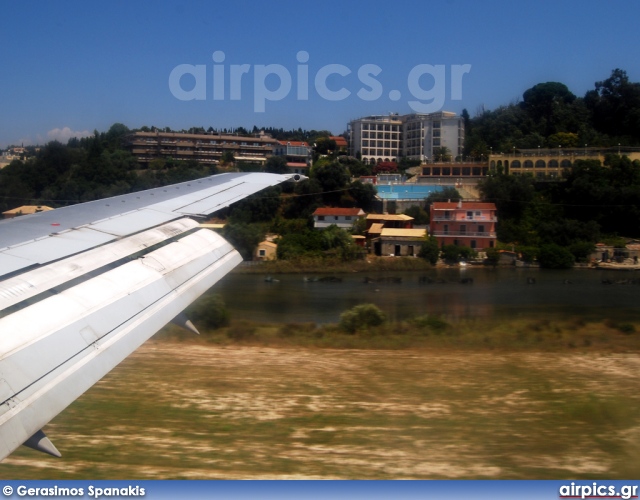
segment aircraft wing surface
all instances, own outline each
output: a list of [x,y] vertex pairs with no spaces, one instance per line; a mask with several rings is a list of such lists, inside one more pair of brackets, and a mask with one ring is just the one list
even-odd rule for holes
[[219,235],[198,225],[191,217],[204,217],[265,188],[301,176],[258,173],[233,173],[217,175],[196,180],[1,221],[0,230],[0,460],[23,444],[59,457],[57,450],[41,430],[47,423],[162,327],[172,320],[193,328],[182,314],[183,310],[242,260],[237,251]]

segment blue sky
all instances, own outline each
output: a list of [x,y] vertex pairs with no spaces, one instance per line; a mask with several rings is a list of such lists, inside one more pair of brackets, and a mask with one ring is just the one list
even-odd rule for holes
[[[145,125],[178,129],[196,126],[223,128],[262,126],[327,130],[342,134],[349,120],[363,115],[413,112],[412,102],[459,113],[466,107],[473,116],[481,105],[490,110],[521,98],[524,91],[539,82],[560,81],[580,97],[598,81],[606,79],[614,68],[625,69],[632,81],[640,81],[640,61],[637,38],[640,1],[553,0],[519,1],[486,0],[293,2],[137,1],[79,2],[3,1],[0,46],[1,80],[0,145],[41,143],[107,129],[117,121],[133,129]],[[224,69],[225,87],[214,92],[214,64],[219,77]],[[246,64],[247,71],[231,86],[230,75]],[[171,75],[178,76],[179,99],[169,85]],[[213,62],[213,52],[224,53],[224,61]]]

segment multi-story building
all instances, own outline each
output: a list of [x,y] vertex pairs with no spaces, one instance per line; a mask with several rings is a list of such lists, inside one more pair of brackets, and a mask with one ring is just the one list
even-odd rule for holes
[[349,155],[354,156],[360,156],[364,163],[374,164],[385,161],[397,161],[402,151],[402,121],[397,114],[385,116],[370,116],[351,121],[348,127],[349,139]]
[[278,141],[274,148],[274,155],[279,156],[284,156],[286,159],[288,167],[292,173],[307,174],[312,163],[312,149],[305,141]]
[[129,148],[140,164],[144,165],[158,158],[171,158],[182,161],[189,160],[194,160],[204,164],[217,164],[226,153],[230,152],[236,161],[264,164],[273,153],[274,148],[279,142],[265,134],[249,137],[216,133],[202,134],[195,134],[155,131],[157,132],[135,132],[125,137],[124,146]]
[[[371,164],[387,161],[398,161],[400,157],[420,160],[421,162],[450,161],[462,155],[464,143],[464,121],[454,113],[443,111],[438,113],[423,114],[419,113],[404,115],[393,114],[382,116],[370,116],[351,121],[348,128],[350,141],[350,155],[355,156],[360,155],[362,161]],[[447,149],[447,155],[442,154],[442,147]]]
[[462,246],[466,246],[479,251],[494,247],[496,243],[496,226],[497,220],[495,203],[458,201],[460,202],[434,202],[430,209],[430,234],[435,236],[440,246],[452,244]]

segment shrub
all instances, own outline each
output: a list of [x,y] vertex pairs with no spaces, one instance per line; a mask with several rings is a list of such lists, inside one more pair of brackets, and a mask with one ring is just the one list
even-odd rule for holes
[[576,262],[587,262],[589,257],[595,248],[594,244],[590,242],[580,241],[572,244],[569,249],[575,258]]
[[573,266],[575,259],[573,254],[566,248],[553,244],[550,244],[541,246],[538,258],[541,267],[552,269],[569,269]]
[[539,249],[535,247],[527,246],[518,246],[516,249],[520,255],[522,260],[529,263],[533,262],[537,258],[539,253]]
[[244,340],[249,339],[255,336],[257,326],[247,321],[241,321],[236,323],[229,328],[227,332],[227,336],[231,339],[236,340]]
[[197,327],[201,326],[208,329],[215,329],[227,326],[229,325],[229,313],[225,303],[221,295],[217,294],[209,294],[202,297],[189,307],[187,314],[193,321]]
[[477,252],[473,249],[469,247],[464,246],[460,246],[459,249],[459,253],[461,258],[465,260],[473,259],[473,258],[477,257]]
[[447,261],[454,262],[458,262],[460,255],[460,247],[454,245],[448,244],[450,245],[444,245],[442,249],[443,258]]
[[485,252],[487,257],[487,261],[491,264],[496,266],[499,262],[500,258],[500,251],[496,248],[487,248]]
[[443,330],[448,326],[449,326],[447,322],[441,318],[437,316],[427,315],[422,315],[424,316],[419,316],[413,319],[412,322],[416,327],[423,328],[427,328],[439,332]]
[[341,314],[339,324],[340,328],[341,328],[349,333],[354,333],[358,330],[378,326],[384,323],[386,319],[385,315],[378,307],[373,304],[361,304]]

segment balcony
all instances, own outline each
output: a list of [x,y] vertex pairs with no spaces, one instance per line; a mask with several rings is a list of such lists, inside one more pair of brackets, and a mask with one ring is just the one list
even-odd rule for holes
[[450,216],[441,216],[435,215],[432,220],[438,222],[442,221],[443,222],[496,222],[498,221],[497,217],[493,216],[475,216],[471,217],[465,216],[460,217]]
[[461,231],[451,231],[437,230],[430,234],[437,237],[445,237],[449,236],[454,237],[465,237],[492,238],[496,238],[496,232],[483,232]]

